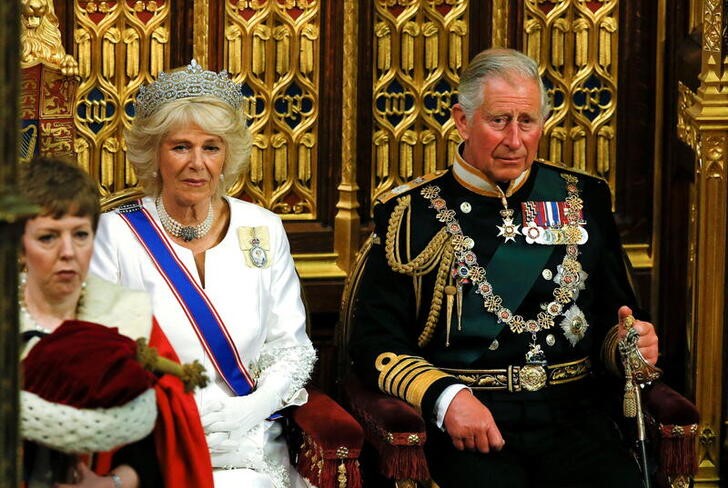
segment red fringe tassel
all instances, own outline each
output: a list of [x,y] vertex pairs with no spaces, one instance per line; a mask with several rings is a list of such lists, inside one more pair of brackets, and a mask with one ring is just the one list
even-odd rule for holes
[[383,441],[378,443],[376,447],[379,455],[380,471],[385,477],[392,479],[403,479],[426,480],[430,479],[430,475],[427,463],[422,446],[416,445],[410,446],[392,445]]
[[694,475],[697,470],[696,440],[693,435],[682,437],[663,437],[661,440],[660,452],[661,466],[665,473],[671,477],[677,476]]
[[319,488],[338,488],[342,487],[351,488],[362,488],[362,482],[358,459],[354,458],[345,458],[331,457],[325,459],[323,454],[320,449],[316,449],[310,442],[305,442],[298,457],[297,471],[314,485]]

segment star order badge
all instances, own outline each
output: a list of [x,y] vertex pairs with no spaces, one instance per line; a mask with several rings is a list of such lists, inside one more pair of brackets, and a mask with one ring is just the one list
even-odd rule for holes
[[579,341],[583,339],[589,326],[583,313],[575,303],[564,314],[564,318],[561,323],[561,327],[564,332],[564,334],[571,344],[572,346],[576,346]]
[[513,224],[513,210],[507,208],[500,211],[501,215],[503,218],[503,226],[496,226],[499,230],[498,236],[504,237],[504,242],[513,241],[515,242],[515,237],[520,234],[519,230],[520,224]]

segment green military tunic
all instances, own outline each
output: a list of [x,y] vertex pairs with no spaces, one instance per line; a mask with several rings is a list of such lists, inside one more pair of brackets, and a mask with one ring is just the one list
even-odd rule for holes
[[[617,309],[623,305],[638,307],[628,279],[621,244],[612,213],[610,189],[604,180],[538,161],[502,195],[472,183],[472,169],[460,159],[452,170],[420,178],[391,192],[375,206],[375,237],[355,295],[350,352],[360,378],[420,409],[427,420],[433,420],[435,402],[448,385],[467,383],[490,409],[491,402],[516,400],[538,410],[531,417],[536,418],[554,400],[575,408],[570,415],[579,415],[600,402],[592,380],[604,371],[600,356],[606,335],[617,322]],[[524,420],[514,420],[509,409],[491,408],[501,430],[512,427],[516,433]],[[546,374],[530,383],[525,372],[533,366]],[[506,370],[503,374],[478,375],[478,371]],[[450,440],[441,436],[443,445]]]

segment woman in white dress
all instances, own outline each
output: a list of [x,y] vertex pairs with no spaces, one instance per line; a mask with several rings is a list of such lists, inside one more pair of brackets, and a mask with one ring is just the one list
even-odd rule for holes
[[135,105],[135,117],[126,137],[129,159],[147,196],[101,216],[91,270],[108,280],[151,293],[155,316],[182,362],[200,361],[214,380],[195,394],[212,460],[216,487],[272,487],[307,486],[290,464],[286,442],[276,412],[288,406],[302,404],[308,399],[304,388],[315,362],[315,352],[305,330],[305,313],[300,294],[300,287],[282,222],[273,212],[223,194],[247,170],[251,141],[243,112],[240,86],[229,80],[227,74],[205,71],[193,61],[185,69],[160,74],[156,81],[140,89]]

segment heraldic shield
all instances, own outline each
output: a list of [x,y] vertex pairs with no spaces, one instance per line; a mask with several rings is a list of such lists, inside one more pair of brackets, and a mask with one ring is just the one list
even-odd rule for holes
[[78,77],[63,74],[60,69],[43,64],[37,64],[34,66],[22,69],[20,110],[21,116],[20,158],[23,162],[28,161],[35,156],[73,156],[74,148],[75,130],[73,116],[74,99],[78,85]]

